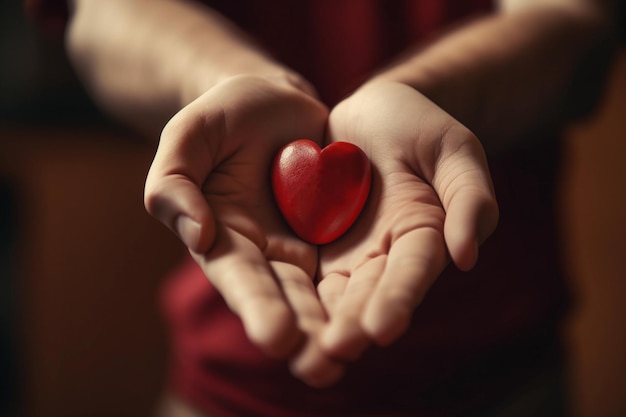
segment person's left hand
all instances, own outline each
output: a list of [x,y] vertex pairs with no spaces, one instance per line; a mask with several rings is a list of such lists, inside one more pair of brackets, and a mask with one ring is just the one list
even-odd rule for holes
[[[318,339],[319,350],[307,358],[308,367],[317,362],[322,368],[328,357],[354,362],[371,343],[384,346],[392,343],[407,329],[413,312],[450,259],[462,270],[468,270],[475,264],[480,243],[489,236],[497,224],[498,210],[483,149],[473,134],[456,120],[411,87],[399,83],[380,82],[364,87],[341,103],[330,114],[327,142],[346,141],[360,146],[370,158],[373,170],[372,187],[368,202],[359,219],[346,234],[331,244],[321,247],[318,293],[331,319]],[[330,374],[326,384],[335,382]]]

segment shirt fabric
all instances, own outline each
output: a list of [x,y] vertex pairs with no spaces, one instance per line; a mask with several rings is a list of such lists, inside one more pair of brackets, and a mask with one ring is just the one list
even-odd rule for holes
[[[240,322],[191,259],[174,272],[162,290],[162,304],[172,342],[170,389],[201,411],[223,417],[246,416],[300,417],[335,416],[470,416],[522,385],[525,379],[557,359],[556,331],[567,300],[559,259],[553,199],[559,152],[558,141],[546,140],[540,152],[532,146],[489,160],[501,214],[497,231],[481,248],[478,265],[466,274],[450,266],[441,275],[415,313],[408,332],[389,348],[371,348],[364,357],[350,366],[344,380],[327,389],[313,389],[291,376],[284,361],[270,360],[248,341]],[[373,69],[388,62],[397,53],[414,42],[426,40],[447,25],[490,9],[489,1],[387,0],[217,0],[206,2],[248,31],[281,61],[294,68],[314,84],[325,101],[331,106],[366,79]],[[30,0],[31,8],[47,12],[37,14],[61,22],[68,11],[53,0]]]

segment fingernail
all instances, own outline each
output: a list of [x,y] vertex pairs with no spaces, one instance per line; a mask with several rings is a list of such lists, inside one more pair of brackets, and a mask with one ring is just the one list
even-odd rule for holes
[[185,215],[180,215],[175,222],[175,227],[178,234],[181,239],[190,250],[195,251],[197,250],[198,243],[200,239],[201,225],[197,222],[191,219]]

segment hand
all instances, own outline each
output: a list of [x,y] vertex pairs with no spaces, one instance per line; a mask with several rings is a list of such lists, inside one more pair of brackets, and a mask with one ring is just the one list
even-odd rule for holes
[[269,184],[270,164],[278,149],[287,142],[304,137],[320,141],[323,136],[328,114],[326,108],[313,98],[287,83],[243,76],[230,79],[217,85],[179,112],[163,130],[159,147],[147,178],[145,199],[148,211],[175,232],[187,246],[193,257],[235,313],[239,315],[250,339],[268,354],[277,357],[288,357],[297,353],[305,337],[321,326],[326,317],[313,284],[317,268],[317,249],[299,240],[288,230],[275,208]]
[[469,270],[476,262],[479,244],[493,231],[497,222],[498,211],[483,149],[471,132],[411,87],[399,83],[379,82],[364,87],[341,103],[330,114],[328,140],[353,142],[367,153],[373,165],[373,179],[370,197],[362,215],[349,231],[337,241],[321,248],[318,292],[330,318],[329,323],[320,335],[318,356],[322,367],[326,356],[352,362],[373,342],[379,345],[389,345],[407,330],[413,312],[450,258],[462,270]]

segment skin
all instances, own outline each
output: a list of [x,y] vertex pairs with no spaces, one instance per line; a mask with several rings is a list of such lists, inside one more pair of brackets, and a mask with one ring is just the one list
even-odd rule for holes
[[[409,318],[443,268],[450,262],[467,271],[476,263],[479,245],[493,232],[499,217],[485,156],[512,149],[544,129],[560,126],[573,115],[587,113],[600,88],[582,89],[581,77],[600,77],[611,54],[611,2],[558,1],[550,2],[503,2],[500,13],[467,24],[428,45],[418,45],[330,110],[316,99],[314,88],[294,72],[271,59],[236,27],[211,10],[191,2],[164,0],[76,0],[67,39],[68,51],[89,89],[105,110],[156,138],[161,131],[157,153],[147,178],[145,194],[146,209],[179,236],[207,276],[240,318],[251,341],[271,356],[287,359],[294,375],[316,388],[339,381],[348,363],[356,361],[371,344],[390,345],[409,327]],[[272,156],[284,143],[303,136],[323,144],[339,140],[354,142],[368,154],[374,169],[371,202],[353,228],[338,241],[318,249],[296,239],[278,219],[265,178]],[[118,22],[114,32],[106,26],[109,21]]]
[[267,175],[273,157],[279,149],[294,137],[322,138],[328,114],[326,107],[302,92],[258,77],[237,76],[215,86],[178,113],[163,130],[161,142],[146,181],[146,206],[153,215],[166,223],[188,246],[192,255],[227,301],[230,308],[242,318],[248,337],[273,357],[289,357],[302,341],[304,332],[311,332],[327,319],[312,282],[317,269],[317,249],[295,237],[288,229],[275,208]]

